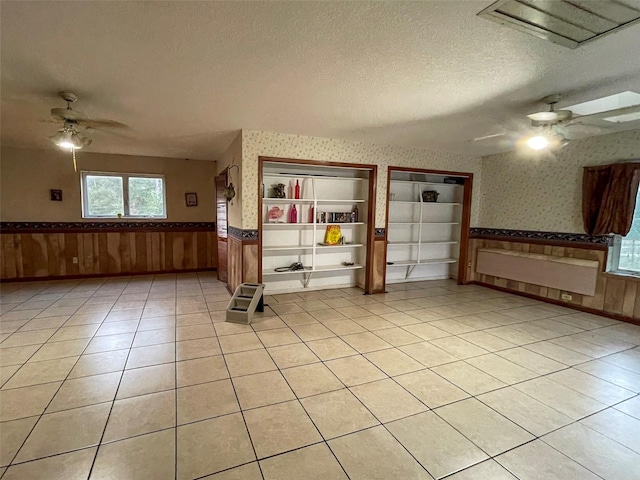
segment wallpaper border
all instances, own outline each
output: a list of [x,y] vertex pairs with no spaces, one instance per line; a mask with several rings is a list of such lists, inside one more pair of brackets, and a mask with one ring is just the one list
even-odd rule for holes
[[228,226],[228,235],[234,238],[245,241],[258,241],[258,230],[254,229],[243,229],[236,227]]
[[470,238],[488,238],[500,240],[512,240],[560,242],[566,243],[588,245],[613,246],[614,237],[611,235],[592,235],[577,233],[553,232],[521,230],[499,229],[476,227],[470,228]]

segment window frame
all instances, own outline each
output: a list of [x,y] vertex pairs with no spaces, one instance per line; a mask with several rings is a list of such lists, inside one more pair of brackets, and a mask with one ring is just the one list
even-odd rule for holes
[[[93,219],[167,219],[166,184],[165,176],[161,174],[133,173],[97,171],[81,171],[80,177],[82,218]],[[118,177],[122,179],[124,212],[121,217],[114,215],[89,215],[87,188],[87,176],[101,176]],[[162,180],[162,199],[164,215],[153,216],[145,215],[132,215],[129,211],[129,178],[150,178]]]
[[619,275],[629,276],[636,277],[640,277],[640,271],[631,270],[620,268],[620,257],[622,246],[622,242],[625,237],[616,234],[614,235],[613,244],[609,250],[609,264],[610,266],[609,273]]

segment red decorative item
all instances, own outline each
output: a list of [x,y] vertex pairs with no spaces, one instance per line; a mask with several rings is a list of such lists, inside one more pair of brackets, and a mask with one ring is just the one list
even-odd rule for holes
[[314,223],[314,208],[315,207],[311,206],[309,212],[309,218],[308,222],[310,223]]
[[295,199],[300,199],[300,188],[298,180],[296,180],[295,191]]
[[297,223],[297,210],[295,206],[295,204],[293,204],[291,209],[290,212],[290,223]]

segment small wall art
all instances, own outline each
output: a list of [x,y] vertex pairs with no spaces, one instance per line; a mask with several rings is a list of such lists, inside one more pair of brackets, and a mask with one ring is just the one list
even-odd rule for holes
[[187,193],[185,193],[185,199],[187,208],[188,207],[193,207],[198,206],[198,204],[197,193],[191,192]]
[[50,200],[53,201],[62,201],[62,190],[58,189],[51,189],[50,192]]

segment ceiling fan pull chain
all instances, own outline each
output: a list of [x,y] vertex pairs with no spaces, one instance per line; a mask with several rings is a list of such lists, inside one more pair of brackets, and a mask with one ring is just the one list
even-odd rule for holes
[[75,148],[71,148],[73,160],[74,170],[74,172],[77,172],[77,165],[76,161]]

